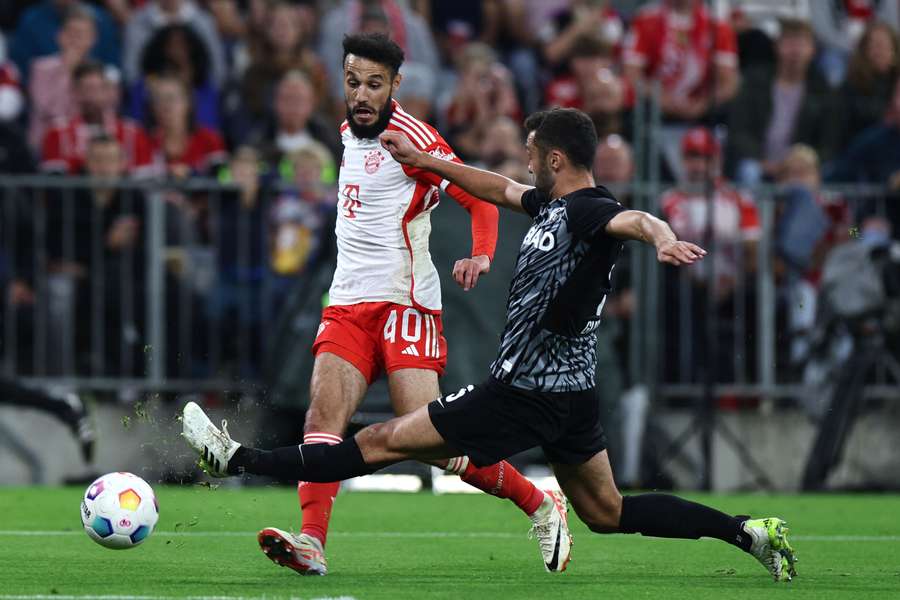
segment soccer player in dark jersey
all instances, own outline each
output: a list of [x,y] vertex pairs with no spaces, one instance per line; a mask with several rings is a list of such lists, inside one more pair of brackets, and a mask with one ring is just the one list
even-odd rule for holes
[[[422,153],[400,135],[385,131],[380,141],[397,161],[432,172],[480,198],[528,215],[534,222],[521,244],[507,305],[507,322],[489,380],[442,397],[409,414],[365,429],[338,445],[306,444],[267,451],[245,447],[214,426],[194,403],[184,409],[184,436],[200,455],[206,471],[217,477],[249,472],[290,480],[337,481],[373,472],[388,465],[407,459],[430,460],[466,454],[475,465],[490,465],[520,451],[541,445],[576,513],[596,533],[640,533],[647,536],[694,539],[710,536],[741,548],[759,560],[776,581],[789,581],[794,574],[794,554],[787,540],[785,523],[780,519],[730,515],[668,494],[641,494],[622,497],[615,484],[606,451],[595,386],[595,332],[610,283],[610,273],[626,239],[654,244],[660,262],[678,266],[701,261],[706,251],[691,243],[678,240],[667,224],[649,214],[623,208],[605,188],[596,185],[590,171],[598,139],[591,121],[584,113],[573,109],[558,109],[532,114],[525,122],[530,169],[536,182],[533,189],[498,175]],[[570,540],[558,535],[557,552],[546,565],[553,570],[569,558]]]

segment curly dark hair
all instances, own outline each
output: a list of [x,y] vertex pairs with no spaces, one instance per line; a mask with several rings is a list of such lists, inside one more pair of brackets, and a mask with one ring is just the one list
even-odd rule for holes
[[179,65],[175,64],[167,54],[168,45],[175,36],[184,36],[188,46],[188,52],[191,65],[192,86],[196,87],[203,84],[209,75],[211,60],[209,52],[201,38],[190,26],[179,24],[174,24],[163,27],[156,32],[143,50],[141,57],[141,70],[144,75],[158,75],[179,71]]
[[346,58],[350,54],[368,59],[389,68],[392,76],[397,74],[405,58],[402,48],[385,34],[377,33],[362,33],[358,34],[346,35],[343,40],[343,47],[344,51],[342,64],[346,62]]

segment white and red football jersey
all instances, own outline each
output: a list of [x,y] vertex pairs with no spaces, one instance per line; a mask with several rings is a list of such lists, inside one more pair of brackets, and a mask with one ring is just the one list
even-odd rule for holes
[[634,19],[624,44],[623,59],[624,64],[640,67],[646,77],[660,80],[665,91],[676,96],[693,97],[706,93],[712,77],[712,65],[718,65],[736,68],[738,64],[736,36],[728,23],[714,18],[703,3],[697,2],[690,16],[681,15],[671,10],[666,2],[643,7]]
[[[422,312],[437,313],[441,310],[440,281],[429,251],[430,215],[439,202],[440,190],[444,189],[470,213],[472,220],[472,256],[486,255],[492,259],[496,243],[498,215],[496,207],[474,197],[430,172],[409,167],[396,161],[377,139],[356,138],[346,121],[340,126],[344,148],[339,178],[336,232],[338,251],[337,264],[329,294],[329,305],[350,305],[368,302],[389,302],[414,307]],[[433,127],[412,117],[394,101],[393,114],[388,129],[404,133],[417,148],[448,160],[459,161],[448,144]]]
[[[758,240],[761,234],[760,220],[754,201],[744,194],[718,180],[715,185],[713,230],[716,244],[716,270],[718,274],[725,273],[732,277],[739,272],[738,267],[743,243]],[[710,216],[708,200],[704,195],[677,189],[666,191],[661,199],[661,208],[665,218],[679,239],[699,243],[703,242]],[[711,261],[703,261],[688,269],[694,277],[704,277],[705,265]]]

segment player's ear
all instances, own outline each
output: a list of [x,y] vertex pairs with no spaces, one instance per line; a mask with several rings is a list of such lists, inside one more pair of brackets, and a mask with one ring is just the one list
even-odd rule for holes
[[553,149],[549,155],[549,164],[550,168],[554,171],[558,171],[562,168],[564,159],[563,154],[559,150]]
[[395,95],[401,83],[403,75],[398,72],[395,75],[392,82],[392,95]]

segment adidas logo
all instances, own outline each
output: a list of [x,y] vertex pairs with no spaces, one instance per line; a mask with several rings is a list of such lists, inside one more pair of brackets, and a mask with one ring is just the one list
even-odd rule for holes
[[404,349],[401,353],[405,355],[415,356],[417,357],[419,356],[419,352],[417,350],[414,345],[409,345],[408,347]]

